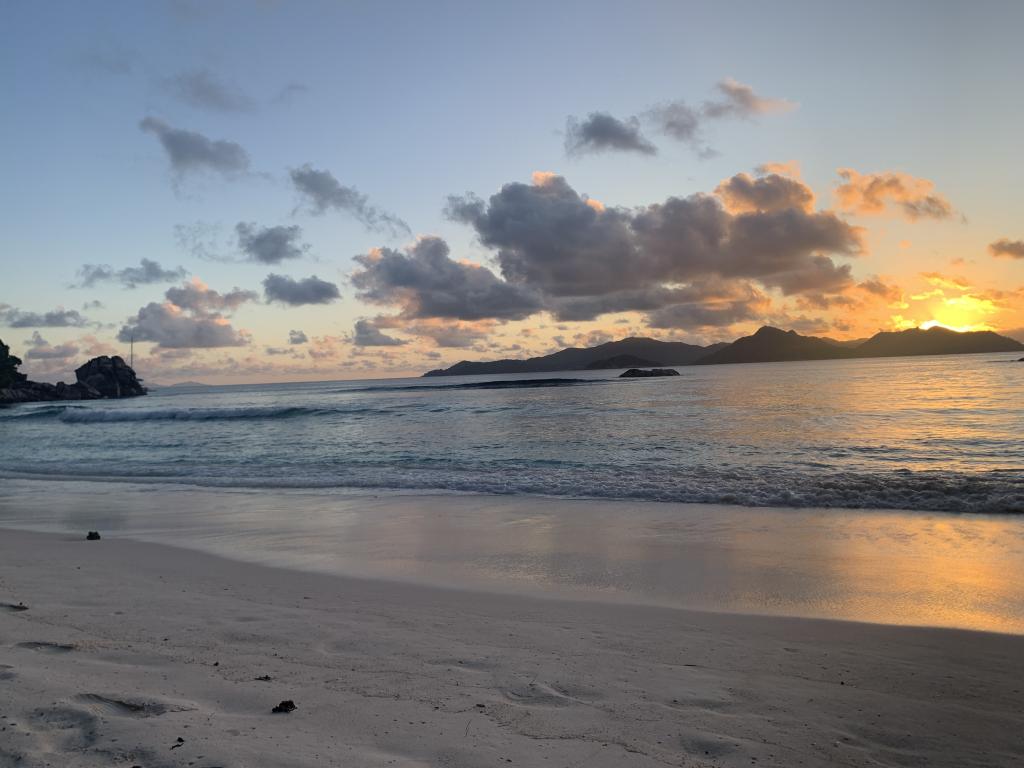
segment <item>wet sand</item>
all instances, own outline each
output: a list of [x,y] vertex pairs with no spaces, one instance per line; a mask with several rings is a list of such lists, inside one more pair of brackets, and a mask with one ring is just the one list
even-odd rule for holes
[[[803,766],[848,765],[1011,766],[1024,762],[1024,636],[763,616],[721,614],[592,600],[579,601],[441,588],[269,567],[158,544],[105,536],[103,540],[0,529],[0,692],[0,766],[467,766]],[[292,714],[271,714],[272,707],[287,698],[298,706]]]

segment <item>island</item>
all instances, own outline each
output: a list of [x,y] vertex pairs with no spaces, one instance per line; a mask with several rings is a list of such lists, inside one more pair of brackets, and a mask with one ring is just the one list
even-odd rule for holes
[[462,361],[448,368],[429,371],[422,376],[434,377],[439,376],[542,372],[604,369],[777,362],[883,357],[989,353],[1024,351],[1024,343],[990,331],[959,332],[938,326],[893,332],[880,332],[869,338],[846,341],[804,335],[769,326],[764,326],[753,334],[729,342],[703,346],[638,337],[632,337],[587,348],[569,348],[541,357],[476,362]]

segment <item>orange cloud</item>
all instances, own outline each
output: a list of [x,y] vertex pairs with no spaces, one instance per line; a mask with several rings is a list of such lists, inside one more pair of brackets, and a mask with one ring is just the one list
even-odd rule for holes
[[947,219],[953,216],[955,210],[946,198],[934,192],[934,183],[926,179],[915,177],[905,173],[888,171],[879,173],[861,174],[850,168],[840,168],[837,172],[843,181],[835,190],[838,207],[844,212],[856,215],[881,215],[886,213],[892,204],[908,221],[915,221],[922,218]]

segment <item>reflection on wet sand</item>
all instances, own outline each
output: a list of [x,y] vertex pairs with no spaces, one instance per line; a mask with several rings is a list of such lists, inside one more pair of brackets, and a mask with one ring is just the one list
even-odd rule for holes
[[80,532],[100,528],[107,534],[170,543],[281,566],[468,588],[647,603],[712,610],[820,617],[885,623],[929,625],[1024,633],[1024,522],[1021,518],[865,511],[754,509],[722,506],[459,495],[345,495],[334,492],[268,492],[70,482],[12,481],[0,503],[0,525]]

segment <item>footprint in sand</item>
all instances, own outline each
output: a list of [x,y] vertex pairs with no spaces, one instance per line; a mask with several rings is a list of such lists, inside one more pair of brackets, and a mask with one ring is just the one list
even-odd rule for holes
[[568,705],[573,702],[569,697],[554,688],[541,683],[531,683],[504,688],[502,690],[503,695],[512,703],[524,706],[540,706],[559,707]]
[[58,746],[64,750],[84,749],[93,745],[97,738],[97,718],[89,712],[73,707],[57,706],[46,709],[38,709],[31,713],[29,720],[36,737],[43,741],[49,751]]
[[67,653],[75,650],[75,646],[70,644],[64,644],[45,642],[19,642],[16,647],[46,653]]
[[122,717],[141,718],[156,717],[171,712],[187,711],[194,708],[179,704],[174,704],[160,700],[131,697],[122,698],[92,693],[84,693],[75,697],[76,701],[84,705],[91,711],[101,715],[109,715]]

